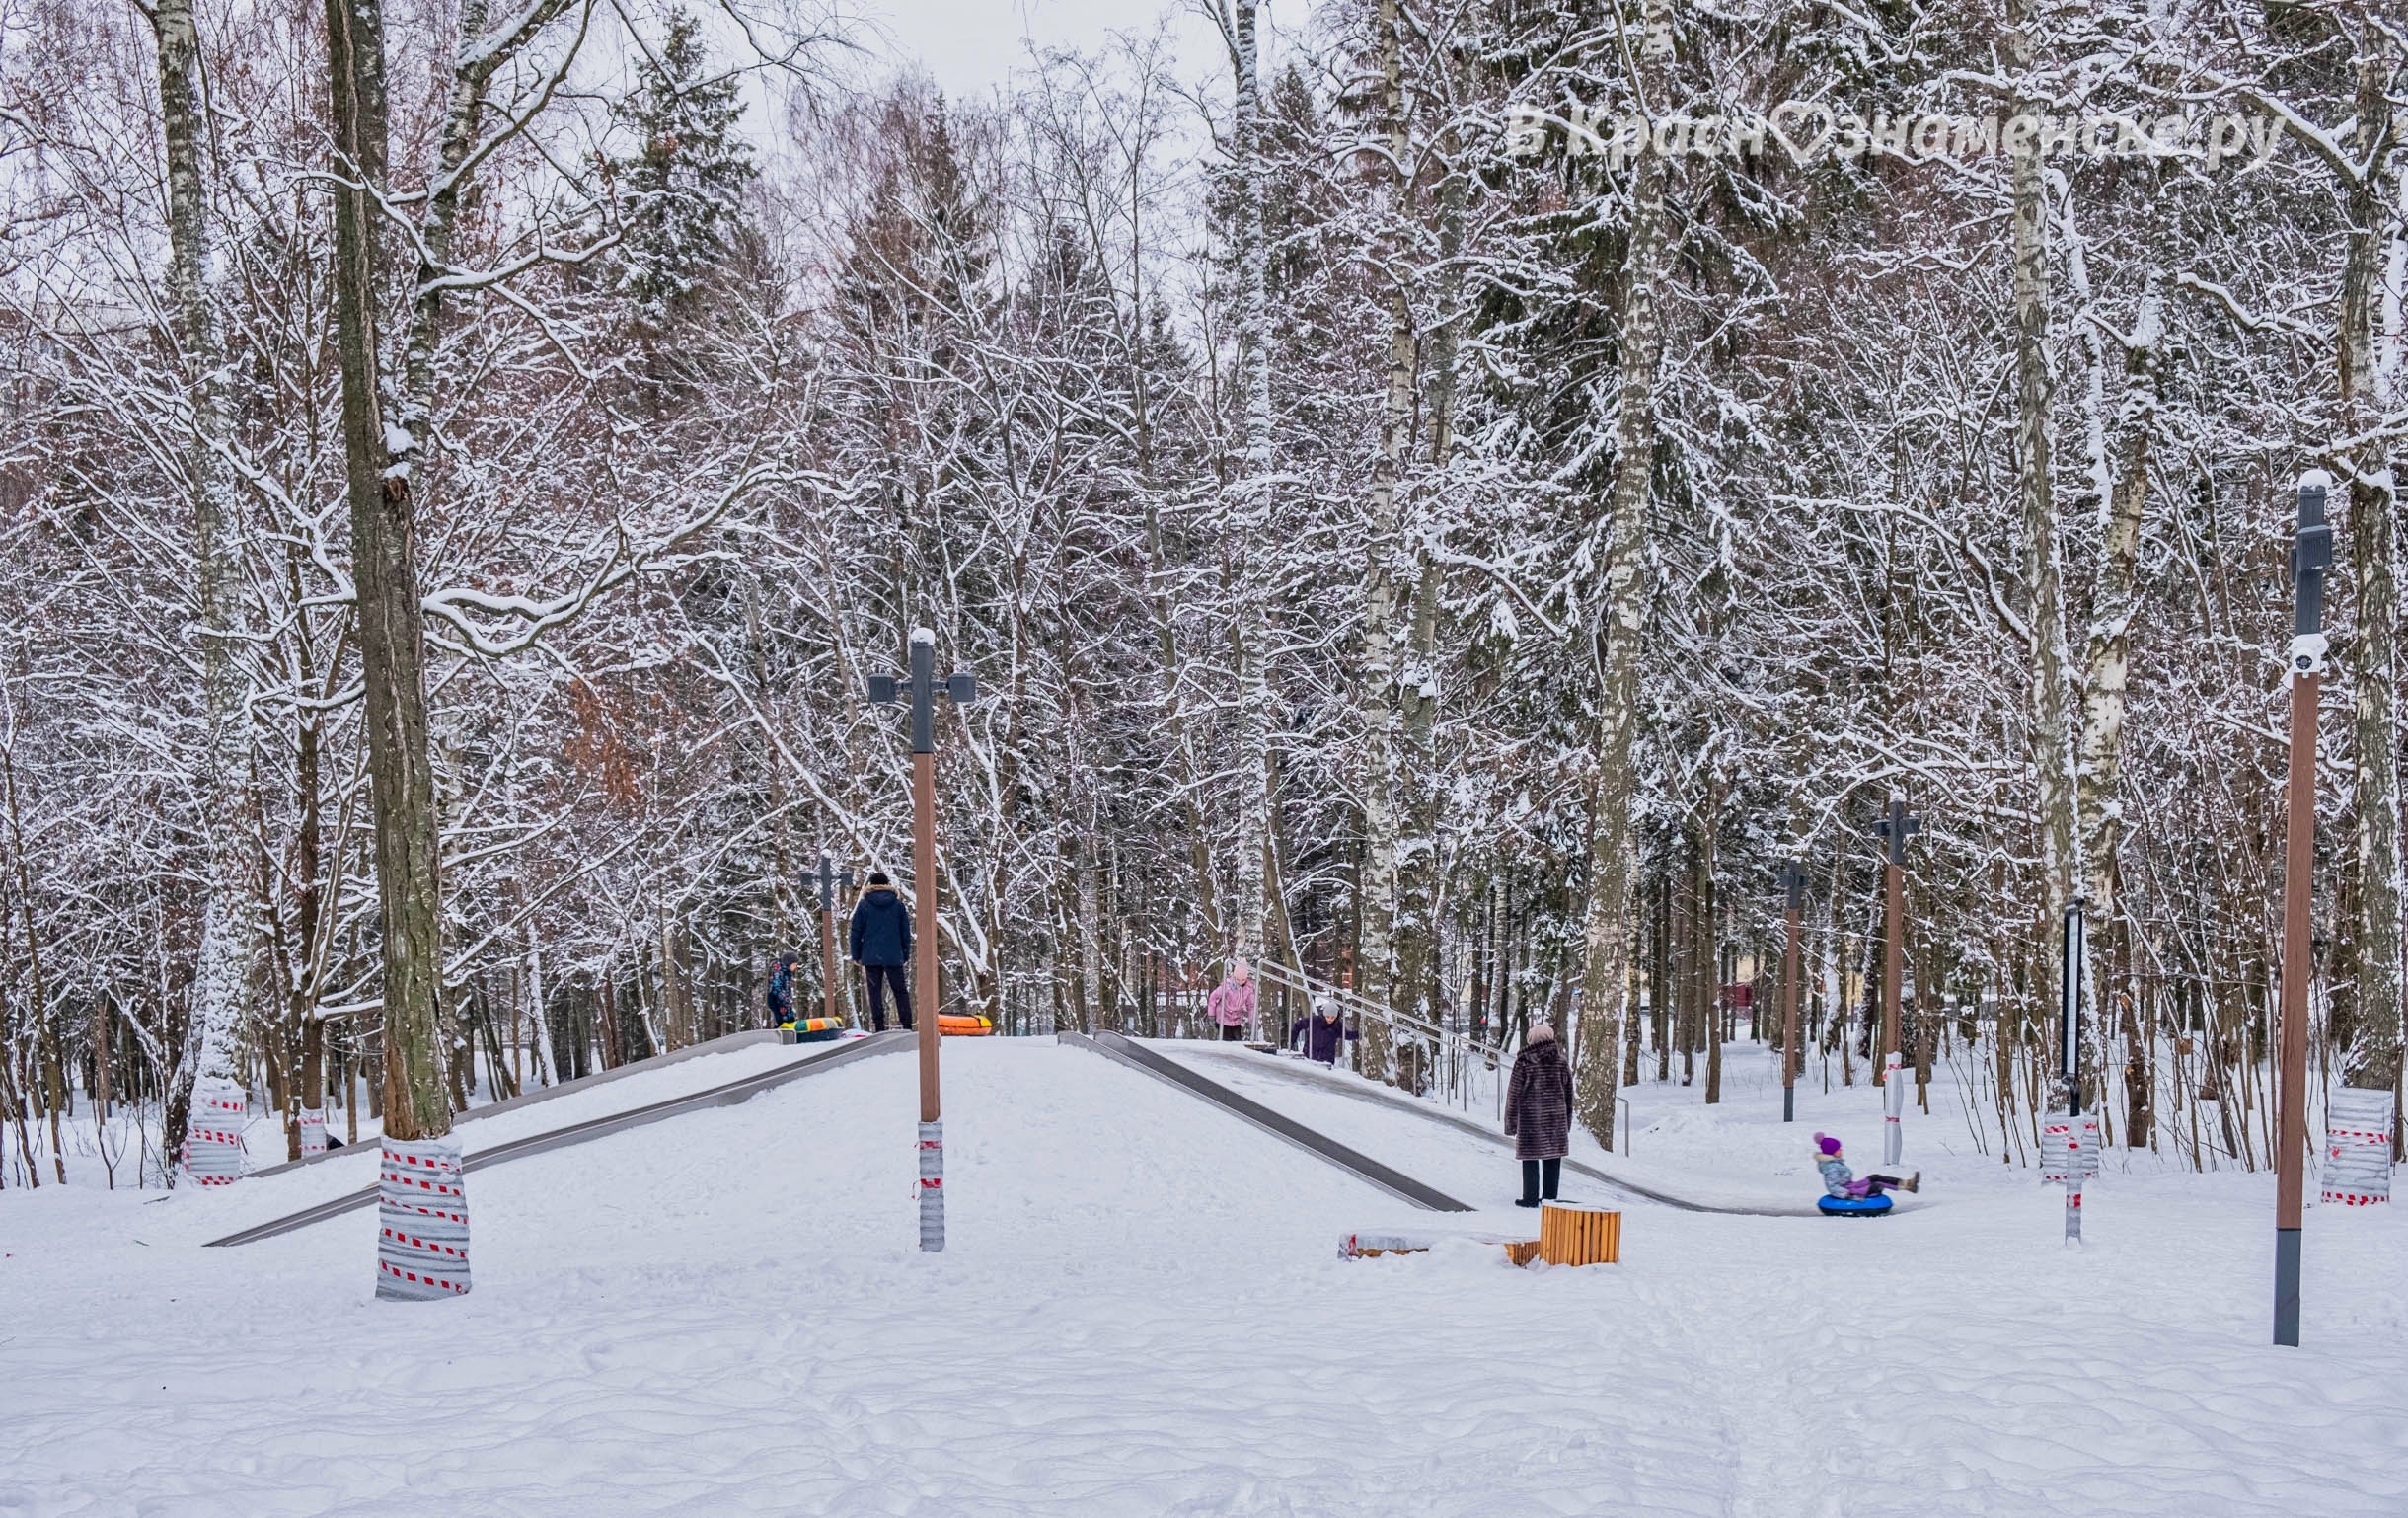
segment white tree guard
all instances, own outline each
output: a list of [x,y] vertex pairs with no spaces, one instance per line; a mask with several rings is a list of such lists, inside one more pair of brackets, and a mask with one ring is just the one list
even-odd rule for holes
[[419,1142],[383,1138],[378,1190],[380,1228],[377,1256],[377,1297],[394,1300],[429,1300],[464,1295],[470,1290],[469,1226],[460,1145],[454,1137],[446,1136]]
[[305,1157],[325,1153],[327,1149],[327,1121],[325,1110],[303,1108],[298,1115],[298,1128],[301,1155]]
[[2392,1092],[2340,1087],[2328,1099],[2327,1131],[2321,1174],[2320,1202],[2355,1207],[2387,1203],[2390,1198],[2392,1130],[2394,1100]]
[[2071,1115],[2061,1110],[2045,1115],[2042,1130],[2042,1182],[2065,1185],[2065,1242],[2079,1245],[2082,1237],[2081,1213],[2084,1180],[2101,1174],[2103,1155],[2101,1118],[2095,1114]]
[[244,1174],[245,1157],[244,1130],[247,1114],[247,1096],[241,1085],[225,1078],[202,1078],[194,1084],[183,1156],[183,1168],[192,1183],[205,1187],[231,1184]]
[[942,1124],[939,1121],[919,1123],[919,1177],[916,1189],[919,1206],[920,1247],[923,1252],[941,1252],[945,1248],[942,1182]]
[[2061,1109],[2044,1115],[2041,1133],[2041,1178],[2044,1183],[2064,1183],[2069,1179],[2093,1178],[2101,1174],[2103,1151],[2100,1118],[2095,1114],[2070,1115]]

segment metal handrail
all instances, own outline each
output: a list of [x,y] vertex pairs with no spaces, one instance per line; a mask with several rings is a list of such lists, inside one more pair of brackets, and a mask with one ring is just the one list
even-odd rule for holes
[[1269,961],[1255,968],[1258,977],[1274,985],[1304,995],[1309,1002],[1322,998],[1331,999],[1343,1011],[1358,1018],[1366,1018],[1436,1040],[1444,1040],[1448,1035],[1441,1026],[1425,1020],[1396,1013],[1350,990],[1318,982],[1276,961]]
[[1407,1014],[1399,1014],[1347,989],[1322,983],[1284,962],[1269,960],[1257,967],[1257,974],[1266,984],[1303,995],[1309,1004],[1325,997],[1359,1022],[1368,1019],[1389,1027],[1392,1037],[1404,1033],[1430,1046],[1435,1058],[1437,1082],[1449,1100],[1470,1101],[1469,1077],[1473,1070],[1493,1063],[1502,1046],[1472,1041],[1467,1031]]

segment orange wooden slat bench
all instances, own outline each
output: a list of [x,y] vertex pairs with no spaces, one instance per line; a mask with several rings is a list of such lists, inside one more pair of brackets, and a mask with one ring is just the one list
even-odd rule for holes
[[1582,1265],[1618,1262],[1621,1232],[1620,1211],[1589,1205],[1548,1202],[1543,1205],[1538,1255],[1551,1265]]

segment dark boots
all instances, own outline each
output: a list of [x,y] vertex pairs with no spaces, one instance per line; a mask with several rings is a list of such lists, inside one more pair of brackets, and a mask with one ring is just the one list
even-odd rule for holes
[[1520,1161],[1523,1177],[1523,1195],[1516,1203],[1523,1207],[1538,1207],[1542,1200],[1558,1200],[1561,1159]]

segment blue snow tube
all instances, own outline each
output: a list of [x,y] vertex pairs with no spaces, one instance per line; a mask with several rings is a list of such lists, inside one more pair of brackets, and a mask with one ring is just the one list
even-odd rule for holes
[[1861,1198],[1844,1198],[1826,1195],[1818,1200],[1818,1208],[1826,1215],[1845,1217],[1870,1217],[1882,1215],[1892,1210],[1893,1203],[1891,1197],[1886,1194]]

